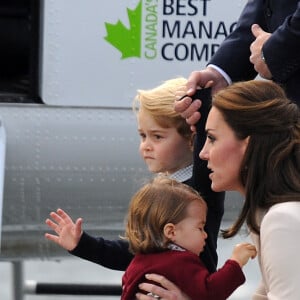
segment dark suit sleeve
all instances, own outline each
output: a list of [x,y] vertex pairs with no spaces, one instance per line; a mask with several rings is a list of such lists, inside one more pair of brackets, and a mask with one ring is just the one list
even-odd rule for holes
[[192,181],[192,185],[202,196],[206,202],[208,209],[205,229],[208,235],[205,248],[201,255],[201,259],[206,266],[209,272],[214,272],[216,269],[218,261],[217,250],[217,240],[222,218],[224,213],[224,206],[225,192],[215,192],[211,190],[211,181],[209,178],[209,171],[207,167],[207,161],[200,159],[199,154],[204,145],[206,138],[205,125],[210,107],[211,107],[211,98],[210,89],[209,92],[205,97],[201,95],[202,105],[200,109],[201,115],[201,119],[196,125],[197,132],[194,144],[194,160]]
[[96,238],[91,236],[84,232],[76,248],[72,251],[70,251],[71,254],[87,260],[98,264],[111,269],[116,270],[124,271],[132,260],[133,256],[129,251],[128,247],[129,245],[127,241],[123,240],[117,240],[113,241],[107,240],[101,237]]
[[230,77],[233,82],[253,79],[258,75],[249,59],[250,55],[250,45],[254,40],[251,30],[251,25],[255,23],[259,24],[264,29],[266,26],[264,15],[264,7],[263,0],[252,0],[248,1],[239,18],[235,29],[222,43],[217,51],[214,55],[209,63],[216,65],[225,71]]
[[269,69],[275,81],[281,83],[285,83],[294,76],[296,72],[300,71],[300,2],[298,2],[297,7],[294,13],[286,18],[284,22],[278,29],[274,31],[269,39],[265,43],[263,47],[264,56]]

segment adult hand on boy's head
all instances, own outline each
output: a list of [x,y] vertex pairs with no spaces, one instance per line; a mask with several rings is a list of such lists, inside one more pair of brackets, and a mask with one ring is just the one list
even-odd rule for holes
[[186,96],[182,99],[178,101],[176,101],[174,107],[175,111],[179,113],[183,119],[184,118],[186,120],[187,124],[191,125],[191,130],[195,132],[196,130],[194,125],[200,120],[201,115],[199,111],[198,111],[201,106],[201,101],[199,100],[194,100],[193,102],[191,97]]
[[194,71],[191,73],[189,77],[186,85],[187,89],[187,95],[191,96],[195,93],[197,89],[211,87],[212,89],[212,94],[227,86],[228,84],[222,74],[218,72],[215,68],[209,66],[204,69],[200,71]]
[[198,88],[203,88],[212,87],[212,92],[213,94],[219,90],[227,86],[228,84],[224,78],[218,71],[211,67],[207,67],[207,68],[201,71],[195,71],[191,73],[188,79],[186,86],[186,93],[187,97],[185,97],[179,101],[176,101],[174,107],[175,111],[179,113],[186,121],[190,125],[192,130],[195,131],[195,124],[200,120],[201,116],[198,110],[200,109],[201,105],[201,99],[197,99],[192,102],[191,96],[193,96]]

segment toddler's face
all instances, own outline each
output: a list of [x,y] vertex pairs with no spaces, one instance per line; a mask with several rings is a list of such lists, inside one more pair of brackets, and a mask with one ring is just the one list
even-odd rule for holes
[[205,232],[204,228],[206,221],[206,214],[207,210],[205,206],[198,201],[192,201],[187,208],[187,217],[175,225],[175,234],[173,242],[182,247],[192,252],[197,255],[203,251],[205,245],[205,241],[207,237],[207,233]]

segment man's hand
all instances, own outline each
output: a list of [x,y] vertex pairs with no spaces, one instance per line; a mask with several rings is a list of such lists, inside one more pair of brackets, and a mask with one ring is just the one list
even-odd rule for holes
[[193,71],[190,75],[189,77],[186,85],[187,89],[187,95],[192,96],[196,91],[196,89],[200,88],[204,88],[211,87],[212,89],[212,94],[214,94],[221,89],[227,86],[228,84],[224,77],[215,69],[209,66],[204,69],[200,71]]
[[[206,69],[199,71],[195,71],[191,73],[188,79],[186,86],[186,90],[185,94],[188,96],[176,102],[174,107],[176,112],[180,113],[181,116],[186,119],[186,122],[191,126],[191,130],[195,132],[195,124],[199,121],[201,116],[198,111],[201,106],[201,99],[196,100],[192,102],[191,96],[195,94],[197,88],[201,88],[212,87],[212,94],[216,93],[219,90],[227,86],[228,84],[223,76],[217,71],[211,67],[207,67]],[[182,90],[178,95],[182,96]]]
[[265,61],[263,60],[262,55],[262,48],[264,43],[268,40],[271,35],[270,33],[266,32],[263,30],[261,28],[258,24],[253,24],[251,28],[253,34],[255,38],[255,40],[250,46],[251,55],[250,56],[250,62],[254,65],[254,69],[258,72],[260,76],[266,79],[271,79],[272,75]]

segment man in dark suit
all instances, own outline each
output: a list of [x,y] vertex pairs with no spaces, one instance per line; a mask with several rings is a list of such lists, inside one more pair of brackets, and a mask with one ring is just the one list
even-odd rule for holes
[[[300,1],[296,0],[251,0],[248,1],[239,18],[236,28],[223,42],[204,70],[191,72],[187,86],[189,90],[187,95],[193,95],[197,86],[204,87],[211,79],[213,82],[213,93],[233,82],[253,79],[259,74],[262,78],[271,79],[283,86],[289,98],[300,104],[300,31]],[[192,113],[192,107],[188,111],[184,111],[187,107],[184,101],[179,101],[176,105],[176,110],[183,112],[182,116],[188,119],[189,124],[194,124],[197,117]],[[193,106],[199,106],[197,100]]]

